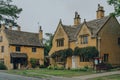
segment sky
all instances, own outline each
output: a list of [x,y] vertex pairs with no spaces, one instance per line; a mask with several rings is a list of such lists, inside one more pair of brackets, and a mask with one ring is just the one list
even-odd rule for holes
[[23,9],[23,10],[19,16],[18,20],[17,21],[20,26],[21,26],[21,30],[24,31],[38,33],[39,29],[39,26],[43,26],[42,27],[44,34],[47,33],[54,33],[58,25],[60,19],[62,19],[62,23],[66,25],[72,25],[74,24],[73,20],[75,12],[76,10],[80,15],[82,23],[85,18],[87,20],[85,21],[93,20],[91,19],[96,19],[96,12],[99,4],[103,6],[105,11],[105,15],[110,15],[108,14],[114,11],[114,9],[113,7],[108,5],[107,2],[107,0],[13,0],[13,3],[17,5],[18,7]]

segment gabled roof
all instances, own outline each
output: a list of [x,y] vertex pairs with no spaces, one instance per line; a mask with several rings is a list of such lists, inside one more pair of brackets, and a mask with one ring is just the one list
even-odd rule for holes
[[41,42],[40,42],[39,38],[39,34],[37,33],[33,33],[20,31],[12,30],[5,29],[4,31],[8,40],[9,44],[12,45],[17,45],[26,46],[30,46],[43,47],[43,43]]
[[106,16],[106,17],[99,19],[92,20],[85,23],[89,26],[88,27],[93,35],[95,35],[100,28],[107,22],[110,17],[111,16]]
[[106,16],[106,17],[99,19],[97,19],[85,22],[80,24],[81,25],[76,26],[72,26],[62,25],[63,28],[67,34],[69,38],[69,41],[73,41],[77,39],[76,36],[77,38],[76,34],[77,35],[81,28],[84,23],[87,24],[88,27],[92,35],[92,37],[95,37],[97,33],[105,23],[109,20],[110,16]]
[[63,28],[67,34],[69,38],[69,41],[77,40],[76,39],[75,33],[78,32],[82,25],[81,23],[80,25],[76,26],[71,26],[63,25]]

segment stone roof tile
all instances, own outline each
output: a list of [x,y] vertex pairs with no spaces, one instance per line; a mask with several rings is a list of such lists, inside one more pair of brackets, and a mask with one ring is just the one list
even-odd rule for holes
[[[86,22],[87,25],[92,34],[92,35],[94,38],[97,32],[105,23],[110,17],[111,16],[106,16],[106,17],[99,19],[97,19],[89,21]],[[69,38],[69,41],[73,41],[77,39],[76,36],[77,38],[77,33],[78,33],[84,23],[79,24],[81,25],[75,26],[62,25],[63,27],[63,28],[67,34]]]
[[6,33],[6,37],[7,37],[10,45],[19,45],[26,46],[30,46],[43,47],[43,43],[41,42],[40,42],[39,38],[39,34],[37,33],[33,33],[20,31],[12,30],[5,29],[4,32]]

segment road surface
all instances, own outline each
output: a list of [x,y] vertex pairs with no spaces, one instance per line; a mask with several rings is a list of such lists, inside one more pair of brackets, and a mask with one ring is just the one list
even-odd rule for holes
[[0,80],[45,80],[43,79],[34,78],[30,77],[26,77],[18,75],[8,74],[9,73],[0,72]]

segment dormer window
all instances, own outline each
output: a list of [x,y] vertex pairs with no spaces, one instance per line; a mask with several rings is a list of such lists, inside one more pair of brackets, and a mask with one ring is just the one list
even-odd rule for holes
[[81,35],[81,44],[88,44],[88,35]]
[[64,46],[64,38],[61,38],[56,40],[57,42],[57,47],[61,47]]

